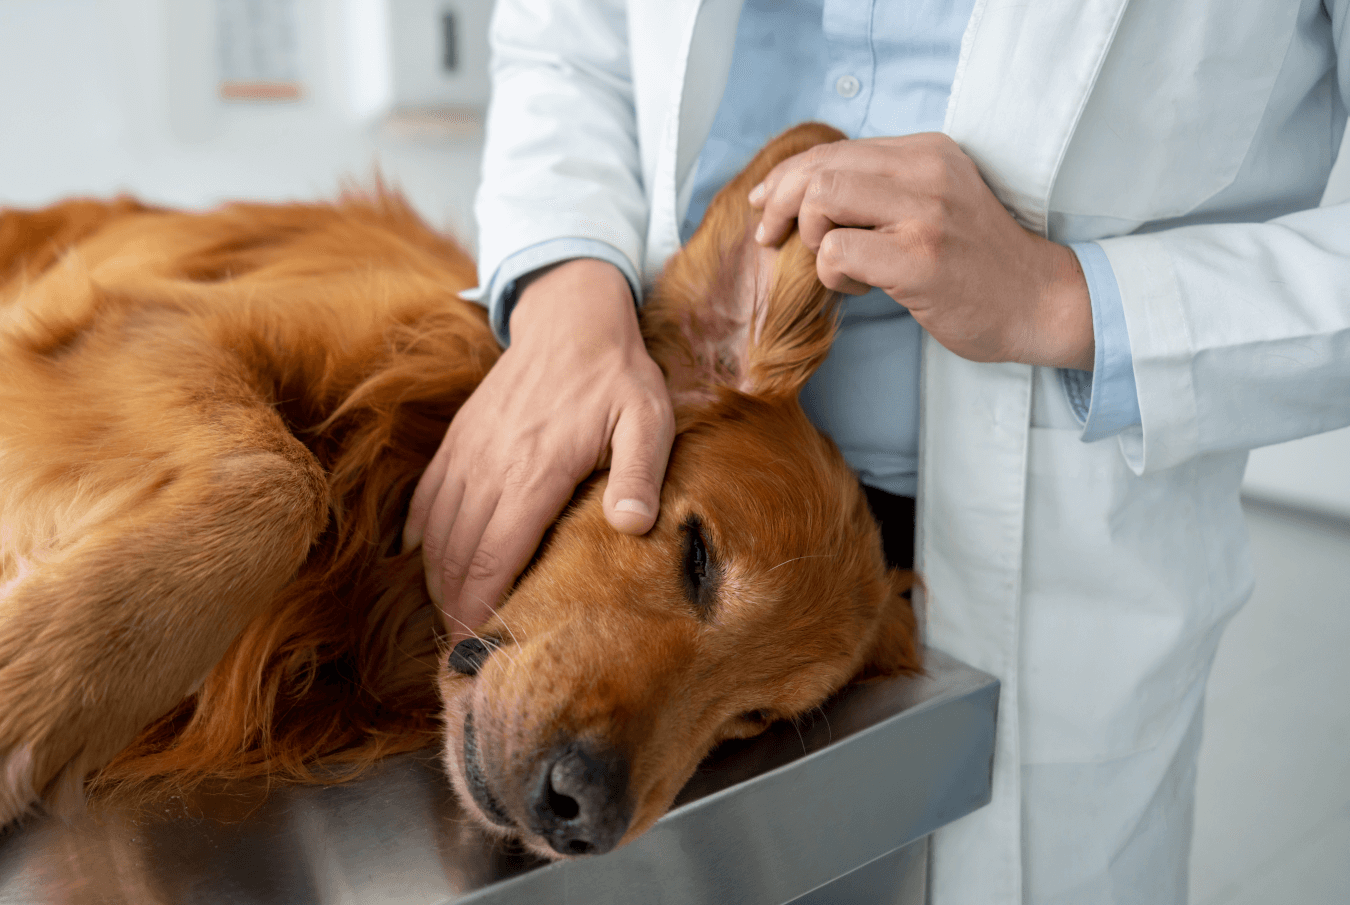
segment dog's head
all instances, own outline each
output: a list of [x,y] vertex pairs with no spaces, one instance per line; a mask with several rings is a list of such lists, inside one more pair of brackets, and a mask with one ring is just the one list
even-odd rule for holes
[[864,497],[838,450],[809,423],[796,399],[803,384],[825,357],[835,329],[834,300],[815,277],[814,259],[794,234],[780,250],[764,250],[750,239],[757,219],[745,199],[748,191],[781,159],[840,134],[823,126],[804,126],[775,139],[715,200],[698,234],[669,264],[642,316],[650,351],[665,371],[677,409],[678,433],[663,487],[659,520],[647,535],[635,537],[613,531],[602,513],[603,474],[584,486],[504,605],[476,638],[452,650],[438,682],[445,705],[446,762],[453,782],[471,812],[551,858],[603,852],[637,836],[662,815],[703,757],[721,740],[754,736],[775,719],[795,717],[817,706],[851,679],[918,670],[915,618],[905,597],[910,575],[888,571]]

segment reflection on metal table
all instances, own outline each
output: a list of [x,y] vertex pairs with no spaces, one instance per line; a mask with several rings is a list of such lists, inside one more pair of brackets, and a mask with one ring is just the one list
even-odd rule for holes
[[928,833],[988,802],[998,686],[993,678],[930,649],[927,676],[851,686],[809,718],[775,725],[757,739],[726,744],[713,753],[682,792],[671,812],[634,843],[601,857],[549,865],[490,838],[466,820],[431,753],[393,758],[361,781],[342,785],[217,794],[175,803],[162,814],[38,819],[0,839],[0,902],[122,905],[273,903],[400,903],[406,905],[457,903],[712,903],[923,902]]

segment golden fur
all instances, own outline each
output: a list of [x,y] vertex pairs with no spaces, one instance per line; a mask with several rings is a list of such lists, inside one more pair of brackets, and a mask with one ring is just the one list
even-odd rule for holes
[[[656,527],[643,538],[616,534],[602,518],[603,472],[584,485],[483,635],[503,643],[475,678],[449,671],[416,553],[397,549],[408,498],[452,416],[499,355],[482,310],[455,295],[476,282],[472,265],[457,245],[427,229],[396,194],[348,195],[335,204],[232,205],[210,214],[183,214],[120,201],[72,201],[37,212],[0,211],[0,825],[43,801],[58,807],[88,792],[133,801],[209,781],[256,777],[328,782],[354,775],[384,755],[441,743],[452,782],[478,816],[465,786],[463,719],[473,712],[484,765],[506,811],[520,814],[523,779],[548,741],[563,732],[605,739],[631,762],[632,839],[662,814],[701,758],[717,743],[813,708],[851,679],[919,669],[907,574],[888,573],[863,496],[837,450],[806,421],[795,395],[830,347],[834,300],[815,279],[814,262],[795,236],[777,253],[749,242],[754,216],[743,196],[777,161],[838,134],[807,125],[776,139],[715,202],[696,238],[672,261],[642,312],[644,337],[669,379],[679,422]],[[716,603],[698,612],[680,585],[682,526],[697,515],[719,568]],[[519,821],[513,832],[534,849],[554,855]]]

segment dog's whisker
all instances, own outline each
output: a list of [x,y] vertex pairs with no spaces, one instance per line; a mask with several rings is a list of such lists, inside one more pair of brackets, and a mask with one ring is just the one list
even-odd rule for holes
[[792,558],[784,561],[765,571],[765,574],[790,563],[806,559],[815,558],[837,558],[830,554],[815,554],[813,555],[805,555]]
[[[485,643],[489,642],[475,628],[454,616],[447,617],[452,619],[467,630],[471,636]],[[497,645],[489,645],[505,655],[512,662],[513,666],[518,665],[518,661],[516,657],[513,653],[507,651],[505,646]],[[476,598],[480,603],[485,601],[481,598]],[[511,633],[514,641],[514,632]],[[504,620],[502,625],[506,626]]]
[[804,739],[804,737],[801,732],[798,718],[795,717],[790,721],[798,735],[800,743],[801,743],[803,756],[807,755],[808,751]]
[[823,706],[819,705],[814,709],[820,713],[821,717],[824,721],[827,728],[827,744],[832,744],[833,740],[832,727],[829,721],[828,716]]
[[[508,624],[504,620],[500,620],[502,625],[512,637],[512,641],[511,650],[508,651],[503,648],[503,652],[515,667],[520,664],[520,646],[518,638]],[[527,676],[529,680],[531,691],[533,688],[534,676],[527,670]]]
[[[538,686],[539,678],[535,671],[526,669],[525,672],[525,691],[526,695],[533,697]],[[519,648],[519,642],[514,632],[506,622],[502,620],[503,626],[512,633],[512,637],[516,647]],[[519,659],[512,661],[514,665],[519,665]],[[516,656],[519,657],[518,651]]]
[[424,666],[429,666],[434,670],[438,663],[437,657],[429,660],[411,652],[404,645],[401,639],[394,642],[394,648],[407,659],[418,663]]
[[497,617],[503,627],[511,636],[513,644],[518,647],[520,643],[518,637],[505,618],[498,611]]
[[477,639],[487,644],[488,642],[475,628],[462,620],[448,614],[444,614],[448,618],[459,624],[468,632],[470,637]]

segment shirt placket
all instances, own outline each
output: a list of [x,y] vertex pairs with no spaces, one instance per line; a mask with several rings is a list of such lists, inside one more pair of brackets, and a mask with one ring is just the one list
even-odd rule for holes
[[875,58],[872,39],[873,8],[875,0],[824,0],[822,27],[829,49],[828,63],[818,117],[835,126],[852,138],[858,137],[863,130],[875,84]]

